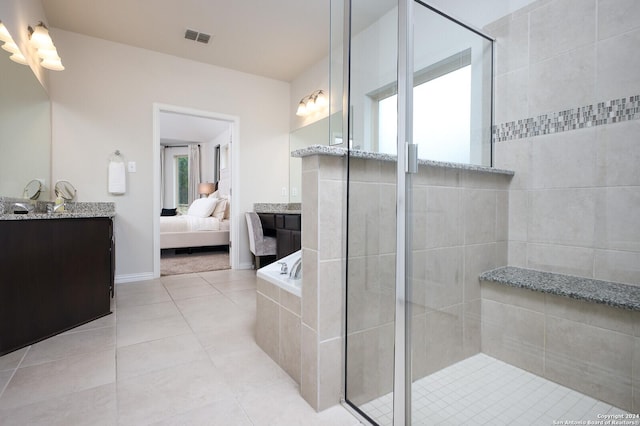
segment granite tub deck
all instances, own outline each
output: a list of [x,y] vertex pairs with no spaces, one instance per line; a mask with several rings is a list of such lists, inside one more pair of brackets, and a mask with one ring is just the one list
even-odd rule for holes
[[631,285],[513,267],[503,267],[480,274],[481,290],[481,341],[483,353],[630,412],[640,412],[640,287]]

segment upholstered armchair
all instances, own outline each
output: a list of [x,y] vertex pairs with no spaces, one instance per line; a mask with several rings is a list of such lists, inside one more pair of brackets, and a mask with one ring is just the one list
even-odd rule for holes
[[276,256],[276,238],[268,236],[264,236],[261,222],[259,216],[254,212],[246,212],[245,215],[247,223],[249,236],[250,250],[255,257],[256,261],[256,269],[260,269],[260,257],[267,256]]

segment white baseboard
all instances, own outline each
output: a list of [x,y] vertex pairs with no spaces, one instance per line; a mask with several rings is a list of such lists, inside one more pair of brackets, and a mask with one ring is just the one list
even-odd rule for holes
[[146,273],[129,274],[117,275],[115,277],[115,283],[118,284],[133,282],[138,281],[142,281],[151,280],[155,278],[153,272],[148,272]]
[[254,267],[253,263],[243,263],[239,264],[237,269],[239,270],[243,270],[254,269]]

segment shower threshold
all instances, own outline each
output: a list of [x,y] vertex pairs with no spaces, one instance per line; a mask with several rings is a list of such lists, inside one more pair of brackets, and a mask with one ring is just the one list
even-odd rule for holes
[[[478,354],[414,382],[412,388],[412,425],[553,425],[576,424],[607,424],[607,420],[621,419],[615,415],[626,415],[625,411],[496,359],[484,354]],[[390,393],[364,404],[360,408],[381,426],[392,426],[393,397]],[[640,425],[638,419],[629,418],[630,424]]]

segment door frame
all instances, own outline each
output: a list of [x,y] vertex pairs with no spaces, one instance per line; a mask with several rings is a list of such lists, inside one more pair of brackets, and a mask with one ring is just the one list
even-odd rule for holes
[[231,187],[233,191],[230,198],[231,202],[230,247],[229,246],[231,269],[239,269],[239,251],[240,247],[239,240],[240,222],[238,213],[239,209],[238,195],[240,182],[239,175],[240,169],[239,148],[240,144],[239,129],[239,117],[231,115],[160,103],[153,103],[153,144],[152,148],[153,156],[153,224],[153,278],[160,278],[160,229],[159,225],[160,219],[160,166],[159,162],[160,154],[160,112],[169,112],[203,118],[229,122],[231,126],[232,141],[231,162]]

